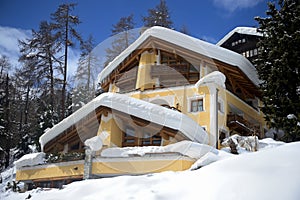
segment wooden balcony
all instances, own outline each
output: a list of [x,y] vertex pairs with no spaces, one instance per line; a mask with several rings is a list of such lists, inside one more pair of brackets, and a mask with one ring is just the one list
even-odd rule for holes
[[256,125],[251,123],[242,117],[242,116],[235,114],[230,113],[230,114],[227,115],[227,124],[228,128],[232,131],[234,131],[241,135],[246,136],[254,134],[259,134],[259,126]]
[[122,90],[131,90],[135,89],[135,87],[137,76],[137,67],[135,67],[130,70],[120,74],[116,75],[116,86],[120,88]]
[[160,77],[164,77],[166,76],[172,78],[169,76],[173,75],[182,76],[187,76],[188,72],[188,66],[183,64],[178,64],[174,65],[153,65],[151,68],[151,74],[152,78]]
[[199,78],[199,73],[197,72],[190,72],[189,67],[187,64],[178,64],[166,65],[162,64],[164,65],[153,65],[151,68],[151,78],[158,78],[160,82],[160,85],[166,87],[174,86],[178,86],[190,84],[197,82]]

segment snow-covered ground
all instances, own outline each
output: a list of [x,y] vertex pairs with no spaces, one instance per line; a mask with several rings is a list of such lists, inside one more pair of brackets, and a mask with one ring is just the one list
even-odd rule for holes
[[167,172],[138,176],[123,176],[112,178],[107,178],[75,182],[66,186],[62,190],[54,189],[38,189],[24,193],[16,193],[9,191],[0,193],[0,199],[7,200],[25,199],[30,193],[31,199],[56,200],[63,200],[70,199],[75,200],[112,199],[157,199],[161,200],[168,199],[241,199],[245,200],[262,199],[283,199],[296,200],[300,199],[300,175],[299,171],[300,161],[300,142],[285,144],[281,144],[269,139],[261,141],[266,145],[257,152],[231,156],[223,156],[227,154],[221,150],[218,155],[223,155],[222,159],[218,159],[215,154],[210,153],[203,157],[208,157],[207,161],[218,161],[196,170],[191,170],[180,172]]

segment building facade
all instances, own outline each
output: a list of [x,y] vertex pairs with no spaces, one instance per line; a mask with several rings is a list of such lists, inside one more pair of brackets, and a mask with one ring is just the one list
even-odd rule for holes
[[[184,148],[187,152],[191,145],[199,144],[219,148],[223,139],[233,134],[248,135],[256,135],[262,138],[266,128],[263,114],[259,108],[261,104],[258,86],[259,82],[255,68],[249,60],[240,54],[228,49],[226,45],[232,43],[232,38],[223,41],[221,45],[214,45],[172,30],[160,27],[152,27],[144,32],[137,40],[118,56],[99,74],[99,82],[104,92],[89,103],[47,131],[41,136],[40,141],[43,151],[48,154],[77,155],[85,150],[85,141],[96,136],[101,139],[101,148],[92,151],[90,162],[78,156],[78,160],[59,160],[55,163],[32,166],[21,166],[17,172],[17,179],[31,183],[52,186],[56,186],[67,180],[71,181],[81,179],[88,170],[88,177],[102,177],[126,174],[143,174],[171,170],[176,171],[188,169],[197,159],[180,150],[170,150],[169,145],[180,144],[185,141],[192,142]],[[113,154],[123,148],[132,151],[137,151],[135,147],[144,147],[144,154],[134,153],[125,156]],[[156,147],[161,147],[155,150],[145,150],[145,147]]]
[[222,38],[217,44],[217,45],[230,50],[238,53],[241,54],[254,64],[254,60],[258,58],[259,49],[257,45],[257,44],[262,36],[262,34],[257,31],[257,28],[245,27],[237,27],[231,31]]

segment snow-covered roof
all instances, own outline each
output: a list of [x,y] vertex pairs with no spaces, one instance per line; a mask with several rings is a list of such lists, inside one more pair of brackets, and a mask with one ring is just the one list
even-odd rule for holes
[[147,29],[140,37],[118,56],[105,68],[101,72],[98,77],[98,82],[101,82],[113,72],[113,70],[117,68],[119,64],[135,50],[147,39],[151,37],[157,38],[184,48],[188,49],[197,53],[208,57],[214,59],[224,62],[237,67],[256,85],[259,85],[260,81],[259,81],[255,67],[243,56],[237,53],[221,47],[198,39],[173,30],[162,27],[154,26],[154,27]]
[[111,93],[103,93],[84,106],[68,117],[63,120],[59,123],[47,131],[40,137],[39,141],[42,147],[54,138],[62,133],[62,132],[78,122],[86,116],[91,113],[97,108],[102,106],[110,108],[142,119],[164,126],[174,129],[179,131],[192,141],[207,144],[208,140],[208,136],[201,126],[200,126],[193,120],[184,114],[167,108],[162,107],[158,105],[141,100],[130,97],[123,94]]
[[229,39],[232,35],[236,33],[248,35],[261,36],[262,36],[262,34],[258,32],[257,33],[257,28],[249,27],[237,27],[235,28],[223,37],[216,45],[220,46]]
[[212,72],[206,75],[200,79],[195,83],[195,87],[198,88],[202,85],[206,84],[207,83],[213,83],[220,86],[224,88],[226,87],[225,85],[226,77],[223,73],[218,71],[213,71],[215,72]]

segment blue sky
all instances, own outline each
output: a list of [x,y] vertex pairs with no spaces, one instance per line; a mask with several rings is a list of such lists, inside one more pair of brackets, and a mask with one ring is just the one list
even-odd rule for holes
[[[79,27],[79,31],[85,36],[92,34],[96,39],[97,44],[108,37],[109,37],[112,26],[123,16],[127,16],[133,12],[137,27],[142,27],[141,16],[147,14],[147,10],[156,6],[160,0],[111,0],[107,1],[93,0],[76,0],[72,1],[60,0],[0,0],[0,25],[26,29],[37,29],[40,21],[45,20],[49,20],[50,13],[53,13],[57,8],[59,4],[67,2],[77,2],[78,4],[74,13],[79,15],[82,23]],[[267,5],[266,0],[206,0],[202,1],[196,0],[166,0],[176,29],[178,29],[185,25],[193,36],[201,38],[210,38],[211,42],[215,42],[220,39],[228,32],[236,26],[257,26],[256,20],[252,19],[256,16],[265,16]]]
[[[0,55],[4,52],[8,55],[10,51],[17,51],[17,39],[22,39],[28,37],[31,29],[37,29],[41,20],[50,20],[50,13],[53,13],[61,3],[66,3],[74,2],[79,3],[75,9],[74,14],[79,16],[82,22],[78,28],[79,32],[86,38],[91,34],[95,39],[96,45],[110,36],[112,25],[118,22],[121,17],[133,14],[136,23],[136,27],[141,27],[143,24],[140,17],[147,15],[147,10],[156,6],[160,0],[110,0],[106,1],[94,0],[76,0],[72,1],[68,0],[0,0]],[[238,26],[257,26],[257,22],[254,19],[255,16],[265,16],[265,12],[267,8],[267,0],[184,0],[166,0],[171,14],[171,19],[173,20],[175,29],[180,29],[183,25],[187,27],[192,36],[215,43],[231,30]],[[12,59],[17,58],[12,55]]]

